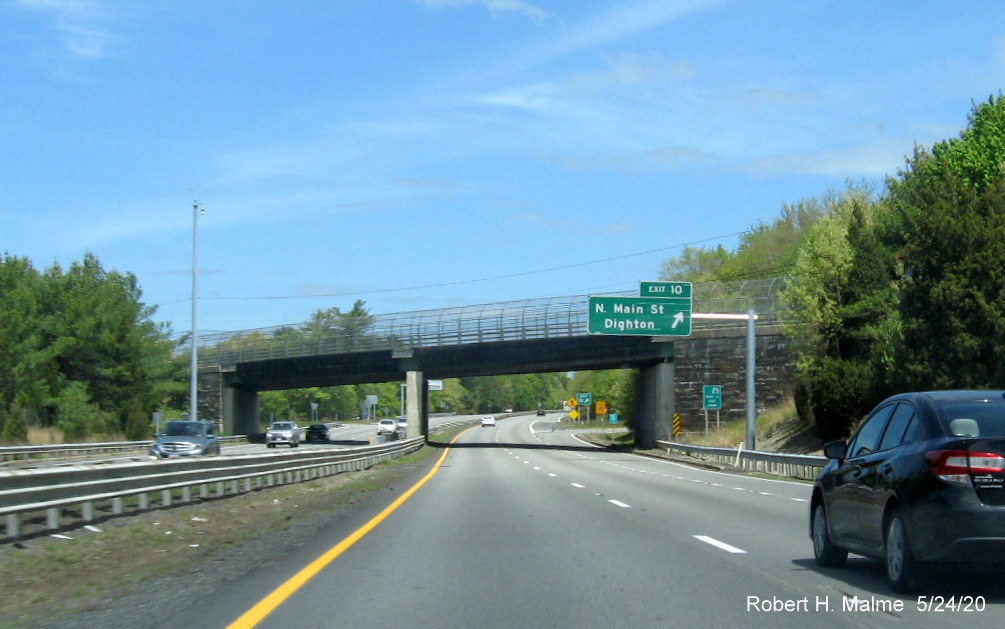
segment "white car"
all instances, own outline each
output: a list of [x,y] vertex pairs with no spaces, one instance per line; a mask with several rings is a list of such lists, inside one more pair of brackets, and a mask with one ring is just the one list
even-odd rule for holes
[[377,425],[377,435],[386,434],[395,434],[397,431],[397,422],[393,419],[381,419]]
[[484,427],[488,426],[492,427],[496,427],[496,420],[494,416],[490,415],[486,415],[481,418],[481,426]]

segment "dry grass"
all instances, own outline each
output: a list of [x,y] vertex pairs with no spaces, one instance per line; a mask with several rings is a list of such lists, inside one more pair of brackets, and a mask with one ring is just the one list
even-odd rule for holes
[[[27,440],[28,445],[50,445],[67,443],[63,433],[59,428],[53,427],[28,427]],[[75,443],[100,443],[126,440],[124,436],[120,434],[94,436],[72,441]]]
[[[799,420],[794,404],[791,400],[784,404],[770,409],[756,418],[756,434],[755,441],[758,450],[772,452],[783,452],[797,454],[806,454],[818,452],[822,446],[821,441],[808,426]],[[686,443],[709,446],[735,448],[746,441],[746,420],[737,420],[723,424],[720,430],[711,432],[707,435],[689,433]]]

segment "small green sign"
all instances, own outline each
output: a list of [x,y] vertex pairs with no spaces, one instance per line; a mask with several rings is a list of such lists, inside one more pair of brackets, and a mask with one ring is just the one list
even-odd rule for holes
[[722,407],[722,385],[705,385],[703,388],[703,410],[720,410]]
[[577,393],[577,399],[578,405],[583,406],[587,406],[592,404],[593,400],[592,393]]

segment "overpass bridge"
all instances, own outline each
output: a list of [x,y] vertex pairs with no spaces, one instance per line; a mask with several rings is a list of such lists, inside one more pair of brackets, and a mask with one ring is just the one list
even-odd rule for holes
[[[644,447],[669,436],[669,423],[675,409],[675,367],[683,344],[732,338],[732,346],[743,342],[743,322],[693,318],[691,337],[667,337],[592,335],[587,332],[589,294],[380,315],[340,316],[333,320],[201,336],[199,340],[200,378],[216,375],[221,381],[221,410],[226,431],[258,431],[258,392],[268,390],[398,381],[407,382],[410,437],[426,433],[427,380],[457,377],[624,368],[639,368],[641,375],[638,396],[637,440]],[[778,336],[778,296],[785,278],[693,285],[693,313],[758,313],[758,335]],[[632,296],[638,293],[620,292],[609,296]]]

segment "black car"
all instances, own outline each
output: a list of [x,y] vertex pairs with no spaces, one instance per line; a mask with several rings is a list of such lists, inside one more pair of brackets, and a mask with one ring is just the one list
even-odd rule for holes
[[329,429],[326,424],[320,423],[322,424],[312,424],[307,427],[305,434],[305,441],[310,442],[327,442],[329,439]]
[[810,510],[810,530],[816,562],[823,566],[842,566],[850,552],[884,560],[889,581],[896,592],[911,591],[929,563],[980,562],[995,567],[1005,567],[1005,391],[976,391],[907,392],[884,400],[865,419],[850,440],[827,443],[823,450],[830,460],[815,481]]

